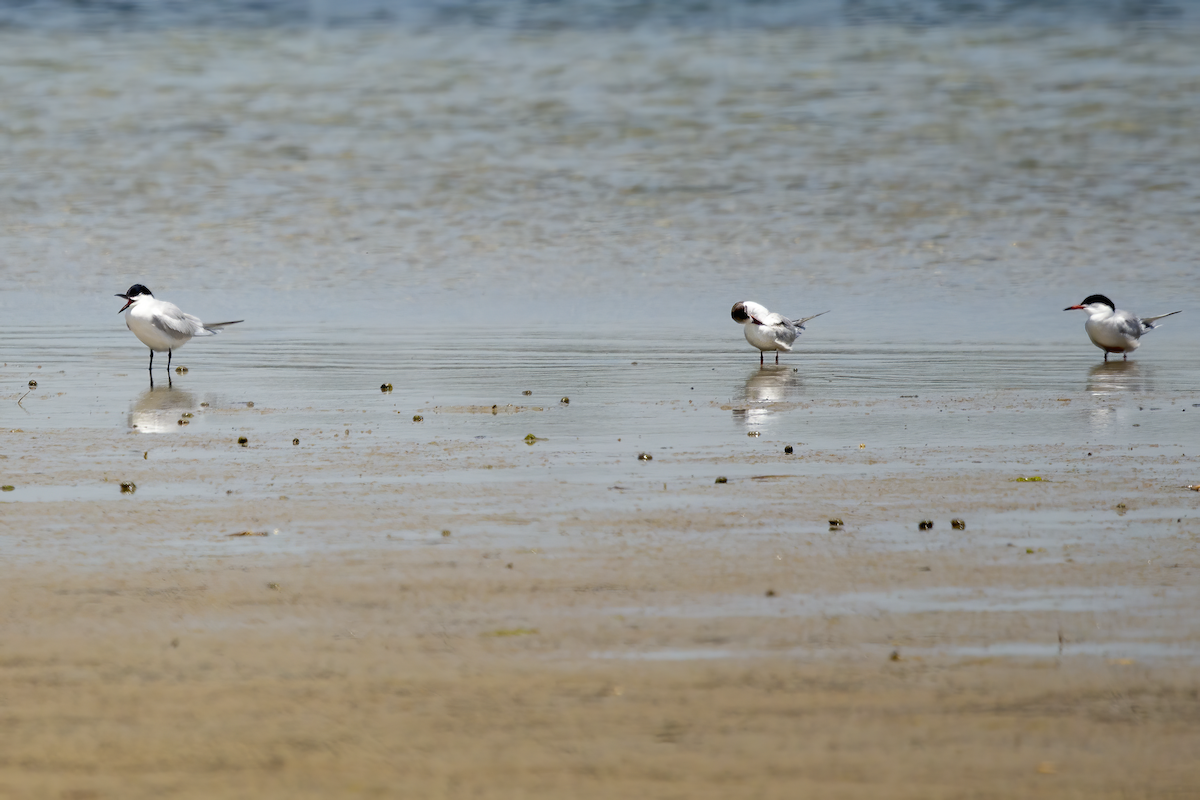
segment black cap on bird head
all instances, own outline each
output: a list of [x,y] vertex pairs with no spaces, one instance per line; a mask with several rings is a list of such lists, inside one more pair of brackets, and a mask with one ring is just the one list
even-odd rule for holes
[[1101,303],[1108,306],[1115,311],[1115,305],[1110,299],[1103,295],[1096,294],[1086,297],[1081,305],[1086,306],[1095,303]]
[[1104,295],[1094,294],[1085,298],[1081,304],[1067,307],[1063,310],[1078,310],[1083,309],[1092,304],[1097,303],[1104,304],[1114,311],[1116,310],[1113,302]]
[[745,323],[751,319],[751,315],[746,311],[744,302],[738,302],[732,307],[731,316],[733,320],[739,323]]
[[142,284],[135,284],[128,289],[127,293],[114,295],[127,300],[126,304],[122,307],[118,313],[122,312],[130,306],[138,296],[143,295],[153,297],[152,292]]

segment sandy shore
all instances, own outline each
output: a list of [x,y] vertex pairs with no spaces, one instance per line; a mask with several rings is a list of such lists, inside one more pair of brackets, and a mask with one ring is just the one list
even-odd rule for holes
[[[708,593],[757,593],[770,584],[780,596],[840,579],[892,588],[967,571],[984,585],[1004,582],[1004,570],[971,569],[958,558],[900,557],[865,568],[854,558],[808,558],[781,570],[768,547],[732,559],[723,552],[662,553],[659,548],[619,547],[601,553],[501,554],[470,550],[373,552],[328,557],[219,557],[186,566],[94,570],[38,568],[9,577],[2,590],[6,634],[0,676],[4,723],[0,728],[0,788],[11,797],[419,796],[546,797],[790,797],[807,790],[831,797],[1191,797],[1200,783],[1200,701],[1194,664],[1075,656],[1070,632],[1061,658],[960,657],[908,648],[982,636],[1020,637],[1054,624],[1036,614],[937,614],[864,617],[710,616],[688,619],[612,613],[614,608],[636,608],[664,591],[703,604]],[[747,651],[727,658],[679,658],[715,649]]]
[[[305,431],[303,447],[262,441],[241,449],[222,432],[166,440],[123,431],[10,431],[4,435],[5,472],[25,492],[43,491],[46,499],[5,503],[4,650],[0,662],[0,795],[14,797],[420,796],[425,797],[794,797],[806,791],[825,797],[1194,797],[1200,789],[1200,631],[1195,493],[1179,488],[1192,463],[1150,447],[1088,455],[1060,446],[932,448],[919,461],[864,449],[804,453],[784,464],[703,450],[663,455],[632,478],[543,468],[548,453],[519,442],[439,441],[392,448],[375,434]],[[1014,481],[1030,464],[1049,464],[1041,482]],[[1119,509],[1110,487],[1133,468],[1142,480],[1123,484]],[[165,469],[178,496],[158,498]],[[140,494],[121,496],[119,480],[136,481]],[[832,514],[846,519],[843,531],[827,529]],[[951,515],[968,520],[963,532],[948,526]]]
[[[1063,657],[1021,658],[909,655],[909,646],[991,635],[1021,637],[1053,623],[1034,614],[939,614],[862,617],[657,617],[612,611],[642,606],[663,592],[703,604],[708,594],[758,593],[767,584],[780,596],[841,580],[892,589],[968,571],[982,585],[1003,583],[1006,571],[964,566],[960,557],[901,556],[866,568],[855,558],[815,558],[777,567],[771,549],[681,554],[634,546],[598,553],[504,554],[462,549],[306,557],[216,557],[189,566],[26,570],[5,582],[6,642],[0,673],[5,723],[0,731],[0,787],[12,797],[394,796],[789,797],[806,790],[837,797],[1189,797],[1200,783],[1200,702],[1194,665],[1072,655],[1071,623]],[[674,657],[715,648],[750,653],[717,659]],[[1040,580],[1062,580],[1061,570],[1041,569]]]

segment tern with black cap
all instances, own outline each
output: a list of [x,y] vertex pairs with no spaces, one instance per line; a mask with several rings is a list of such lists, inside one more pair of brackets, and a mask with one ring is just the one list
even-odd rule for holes
[[173,351],[182,346],[194,337],[215,335],[225,326],[239,323],[244,320],[206,324],[196,317],[186,313],[173,304],[156,299],[148,288],[140,284],[134,284],[127,293],[115,295],[127,301],[118,313],[124,312],[127,326],[141,342],[150,348],[150,361],[149,368],[152,372],[154,352],[168,352],[168,372]]
[[792,344],[805,328],[803,323],[829,312],[823,312],[804,318],[792,320],[777,313],[770,312],[764,306],[752,301],[743,301],[735,304],[732,309],[731,316],[733,320],[743,324],[745,337],[750,344],[760,350],[760,365],[764,364],[763,357],[765,351],[773,350],[776,354],[774,363],[778,363],[779,351],[790,352]]
[[1063,310],[1085,310],[1089,316],[1085,324],[1085,329],[1092,343],[1104,351],[1104,360],[1107,361],[1109,353],[1123,353],[1123,359],[1127,359],[1127,354],[1139,348],[1141,335],[1157,327],[1154,323],[1166,317],[1179,313],[1175,311],[1151,317],[1141,318],[1130,312],[1116,309],[1114,304],[1107,296],[1096,294],[1085,298],[1081,304],[1070,306]]

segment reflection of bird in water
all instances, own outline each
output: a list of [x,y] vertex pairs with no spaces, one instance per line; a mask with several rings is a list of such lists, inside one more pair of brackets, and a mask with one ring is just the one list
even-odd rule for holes
[[801,386],[800,378],[792,368],[773,365],[765,365],[761,368],[753,372],[745,381],[742,398],[745,402],[768,404],[784,401]]
[[828,312],[824,312],[800,319],[792,320],[777,313],[769,312],[764,306],[752,301],[743,301],[735,304],[732,309],[731,316],[735,321],[743,324],[745,337],[750,344],[760,350],[760,365],[764,363],[763,356],[765,351],[772,350],[776,352],[775,361],[778,365],[778,351],[790,352],[794,341],[805,328],[803,323]]
[[129,414],[129,426],[145,433],[161,433],[180,429],[178,422],[184,412],[194,412],[199,406],[193,394],[168,387],[159,386],[142,392],[134,403]]
[[773,405],[787,401],[797,394],[802,386],[799,376],[792,368],[773,365],[766,365],[750,374],[746,380],[738,401],[743,407],[734,409],[733,415],[749,425],[761,424],[771,412]]
[[1139,392],[1149,391],[1151,387],[1152,370],[1136,362],[1120,361],[1097,363],[1089,369],[1087,381],[1087,391],[1101,393],[1134,391]]
[[1107,362],[1109,353],[1124,353],[1123,360],[1127,359],[1127,354],[1137,349],[1140,345],[1140,339],[1143,334],[1156,328],[1155,321],[1181,312],[1175,311],[1151,317],[1140,318],[1130,312],[1115,309],[1113,302],[1103,295],[1090,295],[1079,305],[1069,306],[1063,310],[1087,310],[1089,317],[1085,324],[1085,330],[1093,344],[1104,351],[1104,361]]

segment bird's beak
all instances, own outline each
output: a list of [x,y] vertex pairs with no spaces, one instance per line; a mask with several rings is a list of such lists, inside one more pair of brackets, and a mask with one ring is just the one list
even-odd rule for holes
[[123,294],[116,294],[115,296],[125,299],[127,301],[125,305],[120,309],[118,313],[121,313],[129,307],[133,303],[133,299],[127,295]]
[[1063,309],[1064,311],[1069,310],[1081,310],[1085,308],[1084,306],[1080,305],[1073,305]]
[[755,317],[752,314],[749,318],[754,324],[759,325],[761,326],[763,323]]

